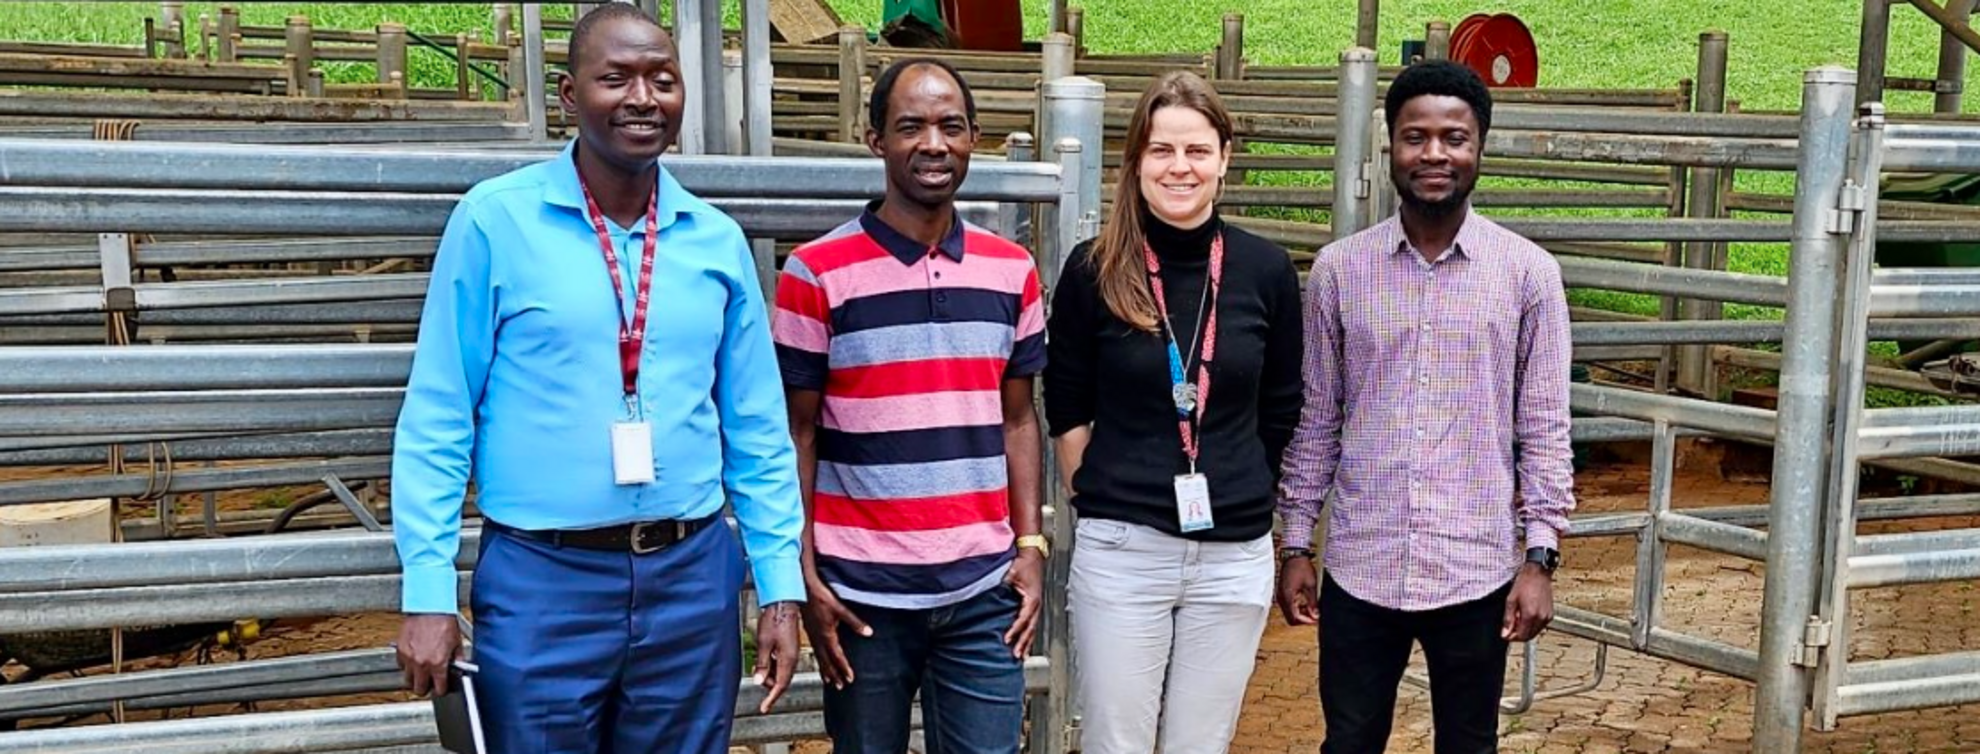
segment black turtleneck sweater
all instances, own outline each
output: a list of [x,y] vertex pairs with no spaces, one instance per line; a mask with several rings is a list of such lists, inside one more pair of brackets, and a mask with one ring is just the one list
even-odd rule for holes
[[1221,293],[1216,304],[1218,345],[1211,371],[1212,385],[1202,424],[1198,471],[1207,475],[1215,527],[1182,534],[1174,497],[1174,477],[1189,470],[1178,431],[1164,336],[1135,329],[1112,313],[1100,296],[1088,241],[1073,250],[1052,296],[1045,387],[1046,416],[1053,437],[1091,423],[1092,437],[1071,486],[1079,515],[1145,525],[1176,536],[1205,541],[1247,541],[1270,531],[1280,462],[1302,408],[1303,315],[1298,277],[1285,249],[1214,217],[1203,225],[1185,232],[1144,214],[1149,243],[1158,256],[1171,325],[1188,362],[1207,276],[1210,241],[1222,232],[1225,254]]

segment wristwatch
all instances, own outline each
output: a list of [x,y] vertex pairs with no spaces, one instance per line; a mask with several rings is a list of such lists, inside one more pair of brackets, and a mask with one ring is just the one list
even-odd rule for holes
[[1311,548],[1301,547],[1280,547],[1277,554],[1278,561],[1282,564],[1291,559],[1297,557],[1311,560],[1315,557],[1315,553]]
[[1539,565],[1543,571],[1550,575],[1554,573],[1560,565],[1561,557],[1557,550],[1547,547],[1531,547],[1526,550],[1524,562]]
[[1017,549],[1036,549],[1042,558],[1049,559],[1050,553],[1049,541],[1042,535],[1034,534],[1016,537],[1016,545]]

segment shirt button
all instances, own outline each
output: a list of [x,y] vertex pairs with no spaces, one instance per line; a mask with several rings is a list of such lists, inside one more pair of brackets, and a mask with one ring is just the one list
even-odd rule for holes
[[1419,428],[1416,431],[1416,437],[1421,438],[1425,437],[1426,433],[1425,430]]
[[1431,331],[1432,327],[1429,323],[1425,323],[1421,325],[1421,330],[1427,333]]
[[938,258],[938,251],[931,249],[928,254],[928,258],[932,260]]
[[939,279],[942,277],[941,272],[937,271],[933,273],[933,278]]
[[1419,385],[1427,385],[1429,381],[1427,376],[1418,377]]
[[937,303],[946,303],[946,293],[938,293],[935,298]]

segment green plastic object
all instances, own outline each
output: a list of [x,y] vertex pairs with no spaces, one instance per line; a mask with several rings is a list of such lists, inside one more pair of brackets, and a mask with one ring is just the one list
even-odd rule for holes
[[[884,0],[881,37],[891,38],[895,35],[904,32],[917,32],[924,35],[931,35],[943,41],[947,40],[950,32],[942,17],[939,0]],[[923,44],[914,46],[936,46]]]
[[[1958,174],[1903,174],[1886,178],[1880,192],[1881,198],[1886,200],[1972,206],[1980,206],[1980,175]],[[1882,267],[1980,267],[1980,243],[1964,242],[1956,243],[1892,242],[1878,241],[1875,252],[1875,262]],[[1926,345],[1927,341],[1905,341],[1899,343],[1900,350],[1907,352]],[[1971,350],[1974,344],[1969,342],[1962,350]]]

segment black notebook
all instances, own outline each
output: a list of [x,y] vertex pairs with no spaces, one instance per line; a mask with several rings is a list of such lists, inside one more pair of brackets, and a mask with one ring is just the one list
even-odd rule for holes
[[475,684],[476,666],[463,661],[456,661],[449,668],[448,693],[432,698],[433,709],[442,748],[457,754],[488,754],[486,746]]

